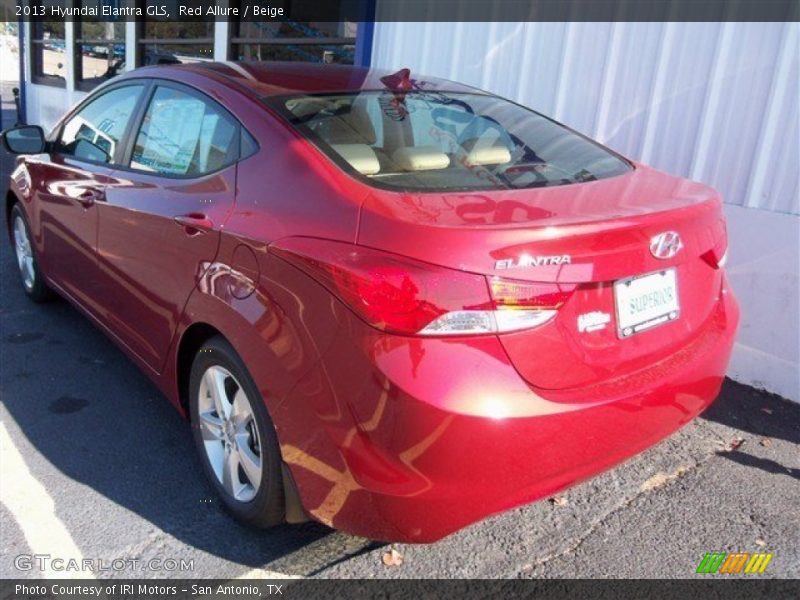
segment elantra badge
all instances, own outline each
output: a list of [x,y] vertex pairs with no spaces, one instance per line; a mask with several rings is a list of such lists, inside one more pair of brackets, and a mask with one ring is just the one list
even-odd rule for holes
[[544,266],[571,264],[571,255],[539,256],[522,255],[518,259],[510,258],[496,261],[495,266],[497,270]]
[[652,255],[657,258],[666,260],[673,257],[683,248],[683,244],[678,233],[673,231],[667,231],[652,237],[650,243],[650,250]]

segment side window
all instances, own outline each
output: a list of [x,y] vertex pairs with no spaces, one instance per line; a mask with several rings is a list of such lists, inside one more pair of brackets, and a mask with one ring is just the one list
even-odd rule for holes
[[113,163],[116,148],[129,122],[144,87],[140,85],[129,85],[104,93],[84,107],[67,121],[62,131],[57,150],[62,154],[74,157],[78,159],[104,163]]
[[130,166],[136,169],[174,176],[198,176],[215,171],[237,160],[239,153],[238,124],[213,104],[195,96],[173,88],[158,86],[149,105],[135,143]]

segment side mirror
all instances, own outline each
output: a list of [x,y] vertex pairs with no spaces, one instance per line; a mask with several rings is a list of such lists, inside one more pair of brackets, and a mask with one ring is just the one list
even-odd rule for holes
[[46,148],[45,138],[43,129],[39,126],[24,125],[9,129],[2,133],[3,142],[8,151],[15,154],[36,154],[44,152]]

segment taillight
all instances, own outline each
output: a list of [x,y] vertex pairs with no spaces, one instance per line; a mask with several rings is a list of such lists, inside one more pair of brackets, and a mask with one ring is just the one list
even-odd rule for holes
[[718,265],[720,268],[724,268],[727,263],[728,258],[729,254],[729,250],[730,249],[726,248],[722,256],[718,261]]
[[714,268],[724,268],[728,258],[728,252],[727,239],[724,238],[716,244],[715,247],[702,254],[701,258]]
[[701,258],[707,262],[712,268],[724,268],[727,262],[729,249],[728,244],[727,228],[724,220],[722,220],[722,233],[717,240],[713,248],[701,255]]
[[553,318],[572,290],[556,284],[541,284],[486,277],[433,265],[381,251],[346,243],[308,238],[288,238],[270,246],[271,251],[303,270],[329,289],[371,326],[384,331],[406,335],[475,335],[513,331],[538,326]]
[[575,287],[575,284],[534,283],[516,280],[510,280],[497,277],[491,277],[489,283],[492,298],[497,308],[557,310],[564,304]]

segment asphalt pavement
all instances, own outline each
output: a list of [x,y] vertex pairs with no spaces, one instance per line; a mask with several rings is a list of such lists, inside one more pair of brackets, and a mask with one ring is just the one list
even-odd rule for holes
[[[431,545],[400,545],[395,548],[402,564],[387,567],[381,559],[390,547],[310,523],[265,531],[244,529],[226,515],[204,480],[187,425],[155,388],[117,348],[64,300],[36,306],[23,295],[9,243],[0,238],[0,501],[0,578],[41,577],[42,573],[23,558],[33,554],[89,559],[102,577],[394,577],[407,578],[642,577],[692,578],[705,552],[769,552],[774,555],[762,577],[800,577],[800,405],[727,380],[718,401],[696,421],[644,454],[557,497],[492,517]],[[111,560],[134,558],[145,564],[152,559],[182,561],[190,567],[109,570]],[[3,198],[11,160],[2,155]]]

